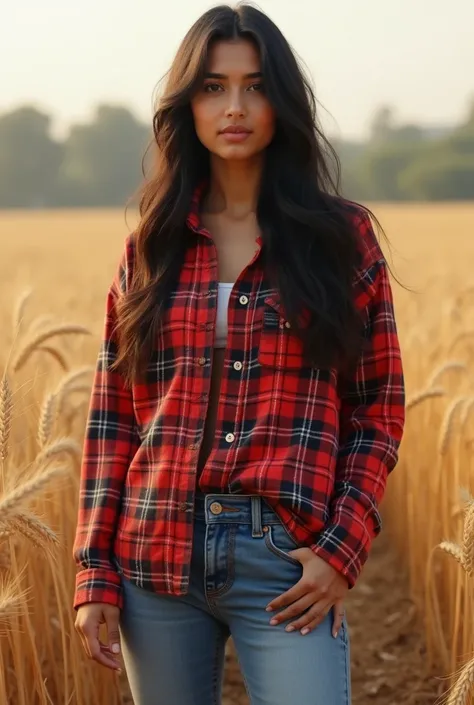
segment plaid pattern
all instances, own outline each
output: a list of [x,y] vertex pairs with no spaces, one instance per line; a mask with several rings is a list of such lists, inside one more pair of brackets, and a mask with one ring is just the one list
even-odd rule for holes
[[[334,369],[317,369],[304,363],[301,343],[286,324],[277,290],[268,287],[261,265],[260,247],[237,281],[229,299],[228,339],[214,445],[199,482],[202,491],[259,494],[273,507],[294,539],[309,547],[348,579],[351,588],[355,583],[381,525],[377,507],[383,495],[388,474],[395,466],[404,423],[404,382],[391,291],[385,262],[368,218],[353,215],[364,260],[354,280],[354,297],[365,318],[366,345],[353,380],[341,380]],[[197,190],[187,224],[196,235],[195,244],[188,249],[179,280],[168,305],[144,382],[127,391],[119,374],[108,370],[117,353],[113,330],[117,297],[129,286],[134,256],[133,234],[127,237],[123,254],[107,296],[104,333],[97,364],[84,443],[78,520],[74,551],[78,569],[74,606],[98,600],[122,607],[119,572],[143,588],[176,595],[186,593],[189,581],[197,461],[209,397],[217,296],[217,252],[209,233],[198,224],[199,194]]]

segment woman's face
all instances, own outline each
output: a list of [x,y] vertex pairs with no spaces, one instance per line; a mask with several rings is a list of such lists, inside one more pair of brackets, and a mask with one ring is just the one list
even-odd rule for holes
[[213,154],[225,160],[241,160],[250,159],[264,150],[271,143],[275,129],[275,113],[266,96],[262,80],[259,52],[251,42],[243,39],[233,41],[217,41],[210,49],[204,82],[192,100],[191,104],[197,136],[203,145]]

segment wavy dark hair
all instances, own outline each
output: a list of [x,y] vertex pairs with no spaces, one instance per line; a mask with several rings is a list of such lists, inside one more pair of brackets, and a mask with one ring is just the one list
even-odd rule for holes
[[[141,186],[139,204],[140,222],[134,233],[135,257],[133,276],[129,289],[117,304],[119,352],[114,367],[120,368],[127,383],[132,384],[144,373],[168,298],[177,282],[186,250],[192,241],[186,223],[195,187],[210,177],[209,154],[196,135],[190,102],[195,92],[202,87],[210,45],[215,41],[242,39],[252,41],[259,51],[265,92],[276,113],[276,127],[273,141],[266,149],[257,212],[263,243],[264,266],[273,285],[278,289],[286,316],[302,340],[309,360],[318,367],[346,366],[356,360],[361,344],[361,323],[353,301],[353,277],[359,261],[354,214],[370,215],[381,229],[379,222],[368,208],[345,199],[340,194],[340,164],[338,156],[319,126],[314,93],[291,47],[278,28],[266,15],[251,5],[244,3],[234,8],[224,4],[205,12],[188,31],[175,56],[153,118],[152,161],[152,173]],[[303,307],[310,312],[309,323],[299,328],[299,312]]]

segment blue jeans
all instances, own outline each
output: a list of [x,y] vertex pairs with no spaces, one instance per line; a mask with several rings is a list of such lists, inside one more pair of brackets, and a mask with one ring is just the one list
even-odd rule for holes
[[331,634],[333,610],[318,627],[303,637],[299,631],[289,633],[284,630],[287,622],[272,627],[269,623],[272,614],[264,611],[268,602],[294,585],[302,575],[302,565],[286,554],[297,546],[269,505],[258,496],[227,494],[197,494],[196,502],[190,588],[186,596],[157,594],[141,589],[123,577],[124,603],[120,621],[123,657],[135,705],[220,705],[225,645],[230,635],[233,639],[251,705],[347,705],[351,702],[349,638],[345,621],[336,639]]

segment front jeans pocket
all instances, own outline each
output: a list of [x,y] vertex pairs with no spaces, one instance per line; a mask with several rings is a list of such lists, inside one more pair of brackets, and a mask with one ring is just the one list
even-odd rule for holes
[[283,526],[276,524],[271,524],[266,526],[265,537],[265,544],[270,551],[277,556],[293,564],[301,566],[301,564],[297,559],[290,556],[287,552],[297,549],[299,546],[289,535]]

